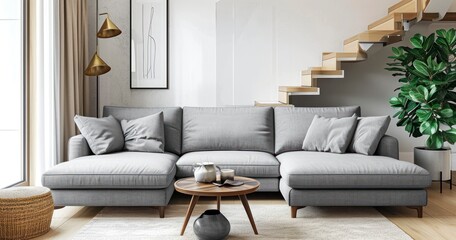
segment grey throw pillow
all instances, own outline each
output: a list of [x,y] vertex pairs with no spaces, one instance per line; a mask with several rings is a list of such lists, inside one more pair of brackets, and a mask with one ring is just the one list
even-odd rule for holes
[[120,151],[123,149],[124,143],[124,139],[121,127],[119,123],[115,118],[111,116],[103,118],[97,118],[87,117],[76,115],[74,118],[74,120],[79,129],[81,133],[87,141],[89,146],[93,153],[97,155]]
[[369,117],[359,118],[356,130],[351,143],[348,150],[351,152],[358,153],[366,155],[373,155],[375,152],[381,139],[385,134],[388,128],[390,121],[391,120],[389,116],[380,116],[378,117]]
[[315,115],[309,128],[304,140],[303,144],[302,149],[308,151],[314,151],[338,153],[345,153],[350,143],[356,128],[357,120],[357,116],[353,115],[352,117],[342,118],[327,118]]
[[124,133],[125,142],[124,149],[131,151],[150,152],[154,152],[163,153],[165,145],[164,120],[163,112],[159,112],[159,113],[133,120],[128,121],[123,119],[121,122],[122,129]]

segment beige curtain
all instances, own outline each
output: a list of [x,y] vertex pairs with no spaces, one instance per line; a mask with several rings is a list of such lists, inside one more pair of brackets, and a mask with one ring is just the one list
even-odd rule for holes
[[89,59],[88,50],[89,46],[88,37],[88,17],[87,0],[65,0],[59,2],[59,22],[60,44],[60,120],[61,131],[60,145],[63,149],[62,154],[63,158],[62,161],[66,161],[68,154],[67,144],[70,137],[78,133],[75,125],[73,119],[76,114],[89,116],[90,94],[89,83],[90,79],[84,75],[84,70],[88,63]]

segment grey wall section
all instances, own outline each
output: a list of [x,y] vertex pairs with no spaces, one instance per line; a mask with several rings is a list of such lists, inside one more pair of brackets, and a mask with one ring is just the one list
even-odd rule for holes
[[[408,39],[417,33],[425,34],[429,34],[440,28],[447,28],[455,27],[455,23],[420,23],[412,28],[407,34],[404,41],[383,48],[378,52],[370,54],[367,61],[355,63],[346,63],[342,65],[345,72],[345,78],[341,79],[318,79],[318,85],[321,89],[321,95],[317,96],[293,96],[291,102],[296,106],[336,106],[361,105],[361,114],[364,116],[393,115],[395,111],[388,105],[389,98],[395,95],[394,89],[400,86],[396,78],[393,78],[389,72],[384,69],[389,61],[387,57],[391,55],[391,48],[408,44]],[[393,119],[391,123],[387,134],[397,137],[399,139],[401,152],[413,152],[413,147],[425,144],[426,138],[422,137],[418,139],[413,138],[409,138],[404,129],[396,126],[397,119]],[[402,158],[410,158],[408,155]]]

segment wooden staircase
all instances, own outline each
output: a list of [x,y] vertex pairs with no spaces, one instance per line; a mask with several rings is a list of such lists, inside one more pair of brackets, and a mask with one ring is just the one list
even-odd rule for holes
[[[372,48],[374,45],[385,46],[402,41],[406,31],[414,24],[421,21],[434,21],[443,19],[453,0],[402,0],[388,9],[388,15],[368,25],[368,30],[345,40],[344,45],[343,52],[324,52],[322,58],[322,65],[319,67],[312,67],[306,70],[302,71],[301,82],[301,86],[279,86],[279,102],[285,105],[290,104],[290,95],[320,95],[320,90],[317,83],[317,79],[335,78],[344,78],[344,72],[341,63],[346,62],[357,62],[366,60],[368,55],[368,50]],[[426,9],[441,9],[441,12],[427,12]]]

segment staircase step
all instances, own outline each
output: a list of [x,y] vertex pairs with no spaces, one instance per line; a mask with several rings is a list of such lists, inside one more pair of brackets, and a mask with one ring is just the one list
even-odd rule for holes
[[255,107],[293,107],[293,105],[289,104],[285,104],[281,102],[277,102],[261,101],[255,101],[254,104]]
[[322,69],[329,70],[340,70],[341,68],[341,62],[353,62],[362,61],[366,59],[367,59],[367,55],[365,53],[357,52],[325,52],[327,53],[323,53],[322,62]]
[[302,71],[302,75],[311,75],[313,79],[314,78],[343,78],[344,76],[344,71],[342,70],[330,70],[319,68],[313,68],[306,70]]
[[415,13],[392,13],[383,18],[376,21],[368,26],[369,31],[370,30],[400,30],[404,30],[404,29],[403,25],[404,21],[410,21],[417,18],[417,14]]
[[370,30],[356,35],[344,41],[344,45],[348,44],[352,42],[357,41],[360,43],[384,43],[389,44],[392,42],[396,42],[395,40],[401,41],[404,34],[404,31],[390,30]]
[[345,62],[351,62],[362,61],[367,59],[367,55],[366,53],[358,52],[326,52],[324,53],[323,54],[323,61],[329,60],[334,58],[338,61]]
[[320,89],[316,87],[312,87],[292,86],[280,86],[279,89],[279,102],[280,102],[284,104],[290,104],[290,96],[293,95],[319,95],[320,93]]
[[419,0],[403,0],[388,8],[388,12],[389,14],[394,13],[418,13],[418,1],[422,2]]

